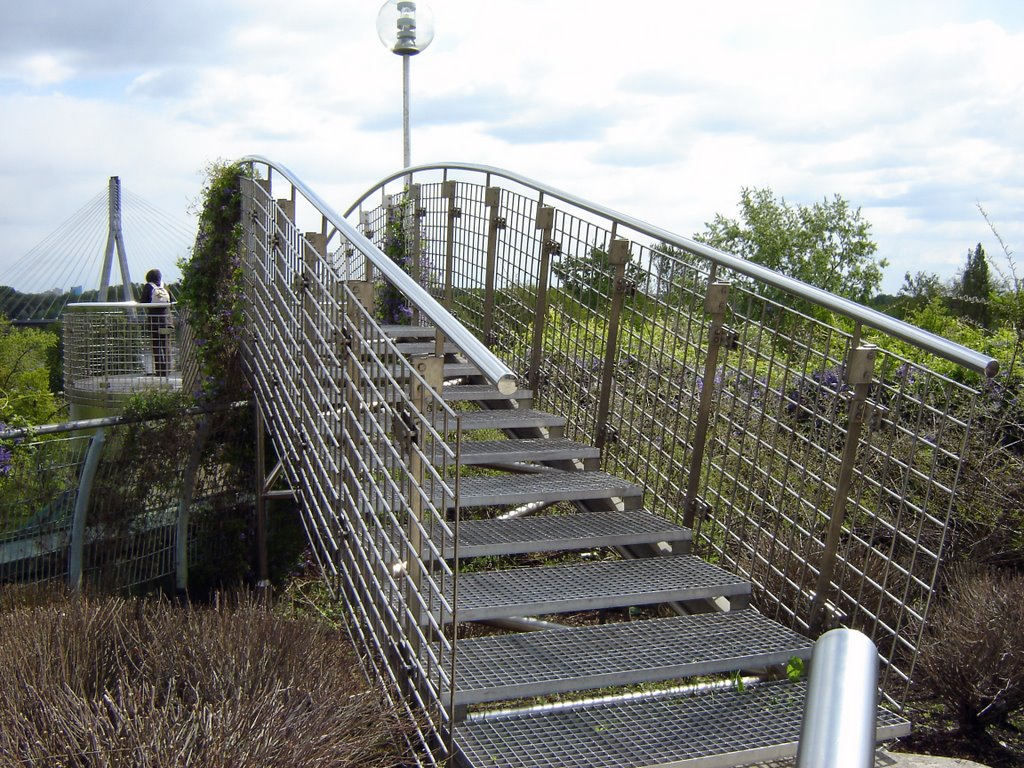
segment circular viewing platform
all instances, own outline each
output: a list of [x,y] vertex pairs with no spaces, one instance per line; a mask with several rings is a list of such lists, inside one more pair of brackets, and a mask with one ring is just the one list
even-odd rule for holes
[[121,412],[129,398],[136,393],[158,390],[175,391],[182,387],[179,326],[174,304],[144,304],[136,302],[96,302],[69,304],[64,312],[64,388],[75,419]]

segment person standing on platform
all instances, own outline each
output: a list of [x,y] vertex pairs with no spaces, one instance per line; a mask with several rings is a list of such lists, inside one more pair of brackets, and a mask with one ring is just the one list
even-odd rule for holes
[[141,293],[141,303],[161,304],[162,306],[148,308],[146,322],[151,337],[154,360],[154,375],[162,377],[168,376],[170,364],[170,335],[172,324],[169,304],[171,299],[169,292],[162,282],[162,275],[159,270],[153,269],[146,273],[146,282]]

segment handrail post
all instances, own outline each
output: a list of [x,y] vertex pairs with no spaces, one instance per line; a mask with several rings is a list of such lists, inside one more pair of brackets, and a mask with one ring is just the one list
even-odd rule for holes
[[506,227],[506,219],[498,215],[501,203],[501,187],[487,187],[485,193],[485,203],[488,209],[488,230],[486,248],[485,282],[482,324],[482,333],[485,344],[489,347],[494,344],[494,335],[493,331],[495,286],[496,276],[496,259],[498,232]]
[[873,378],[877,347],[871,344],[861,344],[849,350],[845,368],[846,383],[853,386],[853,394],[849,401],[849,414],[847,431],[829,521],[829,527],[808,620],[809,633],[813,636],[819,632],[824,624],[824,611],[827,594],[834,575],[839,545],[854,474],[859,444],[864,424],[870,408],[868,397]]
[[[422,258],[421,218],[426,214],[425,208],[421,207],[421,184],[410,184],[408,198],[408,222],[403,224],[407,227],[407,245],[410,261],[409,272],[414,281],[421,285],[425,285]],[[411,323],[417,326],[420,322],[420,311],[414,304],[413,311]]]
[[797,754],[797,768],[870,768],[875,765],[877,706],[878,654],[874,644],[864,633],[840,627],[821,636],[814,646]]
[[454,289],[453,282],[456,221],[461,218],[462,212],[458,204],[457,193],[457,182],[453,180],[442,181],[442,196],[448,200],[446,227],[446,237],[443,300],[444,306],[451,312],[454,301]]
[[553,238],[555,218],[555,209],[550,206],[540,206],[537,211],[535,225],[539,233],[540,253],[539,277],[534,312],[534,323],[528,384],[535,398],[539,397],[540,374],[543,352],[543,340],[547,318],[548,292],[551,258],[561,253],[561,247]]
[[269,587],[269,563],[267,543],[267,510],[268,498],[267,494],[270,489],[267,480],[266,457],[265,422],[260,404],[255,402],[255,426],[256,499],[256,529],[258,574],[257,589],[264,589]]
[[[427,409],[428,394],[418,377],[410,377],[410,398],[413,411],[404,427],[404,439],[411,485],[408,502],[409,506],[408,534],[410,550],[410,558],[407,564],[408,572],[415,589],[414,603],[411,607],[416,628],[409,639],[415,652],[419,651],[419,628],[422,624],[423,610],[422,584],[424,565],[424,544],[421,529],[423,525],[425,471],[422,454],[424,443],[422,432],[422,420]],[[431,389],[438,391],[443,384],[443,358],[432,356],[413,356],[410,362]]]
[[719,352],[726,338],[725,317],[728,306],[728,295],[731,282],[715,280],[713,276],[706,289],[704,310],[711,318],[708,334],[708,348],[694,434],[693,445],[683,504],[684,512],[683,525],[693,527],[697,509],[700,478],[709,430],[711,413],[715,391],[715,374],[717,369]]
[[606,445],[609,441],[608,419],[618,339],[619,324],[626,294],[632,290],[626,279],[626,269],[631,257],[629,240],[617,238],[611,241],[608,254],[608,262],[614,269],[614,278],[608,324],[597,415],[595,426],[595,446],[603,452]]

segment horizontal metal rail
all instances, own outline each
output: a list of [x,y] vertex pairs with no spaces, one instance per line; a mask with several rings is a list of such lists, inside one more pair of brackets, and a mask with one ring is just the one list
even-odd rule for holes
[[833,294],[755,263],[690,239],[521,175],[492,166],[454,162],[441,162],[414,166],[395,173],[379,181],[358,199],[346,212],[346,218],[372,195],[392,181],[421,172],[452,170],[474,172],[511,181],[542,194],[545,199],[553,198],[569,204],[576,208],[619,223],[664,243],[700,256],[716,264],[763,284],[816,304],[830,311],[909,343],[935,355],[992,378],[999,372],[999,362],[993,358],[845,298]]
[[404,294],[437,328],[450,341],[504,394],[513,394],[518,388],[517,375],[409,275],[332,208],[287,168],[264,157],[251,155],[243,158],[241,162],[263,165],[282,176],[342,234],[344,238],[372,263],[387,280]]
[[209,406],[194,407],[163,415],[155,415],[142,417],[122,415],[72,421],[2,430],[0,434],[0,440],[17,440],[45,435],[77,432],[118,425],[155,421],[224,411],[248,406],[250,401],[239,401],[230,404]]

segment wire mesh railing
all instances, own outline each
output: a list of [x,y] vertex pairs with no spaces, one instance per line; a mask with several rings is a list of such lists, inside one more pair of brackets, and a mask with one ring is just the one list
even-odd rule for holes
[[[252,495],[247,484],[218,452],[219,435],[216,427],[200,441],[202,421],[219,421],[222,413],[180,414],[143,423],[118,416],[0,432],[0,583],[64,583],[71,587],[121,591],[160,585],[172,590],[184,582],[183,565],[226,561],[225,542],[237,551],[249,549],[243,542],[226,542],[219,532],[229,519],[246,531],[251,525]],[[197,449],[201,458],[197,482],[186,497],[182,482],[190,455]]]
[[178,389],[181,385],[178,323],[174,306],[169,304],[141,304],[137,302],[93,302],[67,304],[63,318],[65,358],[64,363],[64,382],[66,395],[73,406],[98,408],[118,411],[131,394],[156,389]]
[[[396,289],[379,265],[385,256],[279,167],[258,163],[255,169],[271,179],[243,178],[244,259],[246,322],[242,355],[283,474],[299,500],[303,523],[319,566],[334,594],[344,597],[350,634],[365,654],[365,667],[415,726],[410,742],[426,764],[440,764],[451,755],[450,730],[456,669],[454,617],[458,581],[457,562],[446,559],[457,550],[460,420],[441,398],[441,357],[404,355],[372,312],[374,293]],[[406,284],[400,293],[419,316],[441,326],[434,311]],[[508,370],[498,367],[491,380],[502,381]],[[275,200],[274,187],[285,187]]]
[[[959,482],[980,385],[998,370],[994,360],[884,315],[724,253],[519,176],[489,167],[452,164],[418,167],[383,180],[347,212],[386,250],[388,210],[411,199],[420,282],[506,361],[534,391],[536,406],[566,416],[566,436],[602,447],[602,468],[643,485],[649,510],[692,526],[701,554],[752,580],[761,611],[813,636],[838,623],[861,629],[875,642],[885,662],[881,682],[888,699],[900,704],[906,696],[950,532],[951,515],[963,504]],[[940,357],[959,366],[961,382],[943,376],[935,362]]]

